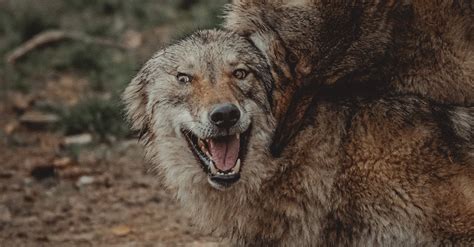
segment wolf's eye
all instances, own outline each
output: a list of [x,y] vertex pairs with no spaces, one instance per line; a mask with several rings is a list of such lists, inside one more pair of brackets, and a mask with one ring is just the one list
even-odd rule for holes
[[182,73],[178,73],[177,78],[178,81],[184,84],[189,83],[193,80],[192,76]]
[[249,74],[248,73],[246,70],[242,69],[236,69],[233,73],[234,77],[241,80],[247,78],[245,77]]

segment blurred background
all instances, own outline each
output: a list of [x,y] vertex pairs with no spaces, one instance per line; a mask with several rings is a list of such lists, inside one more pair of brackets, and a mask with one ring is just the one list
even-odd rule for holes
[[162,47],[199,29],[218,27],[226,0],[0,0],[0,232],[1,246],[217,246],[220,242],[197,231],[162,187],[156,177],[146,172],[140,147],[124,120],[119,95],[143,63]]

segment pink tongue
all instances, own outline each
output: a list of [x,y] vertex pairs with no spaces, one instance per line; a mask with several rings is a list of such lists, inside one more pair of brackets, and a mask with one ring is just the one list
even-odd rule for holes
[[224,138],[214,139],[210,139],[209,144],[209,150],[217,168],[222,171],[227,171],[233,168],[238,158],[240,147],[240,142],[235,135],[229,136]]

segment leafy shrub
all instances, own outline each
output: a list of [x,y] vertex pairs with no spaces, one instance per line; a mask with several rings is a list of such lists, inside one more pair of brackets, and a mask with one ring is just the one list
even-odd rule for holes
[[122,107],[118,100],[106,100],[95,98],[84,101],[75,106],[70,109],[63,111],[60,126],[67,135],[88,132],[96,133],[102,140],[109,136],[119,137],[119,138],[127,136],[129,133],[128,127],[124,121],[122,111]]

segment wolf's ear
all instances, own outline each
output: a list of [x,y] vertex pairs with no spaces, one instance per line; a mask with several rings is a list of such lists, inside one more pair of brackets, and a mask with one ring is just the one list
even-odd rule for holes
[[278,156],[281,151],[298,130],[304,119],[305,113],[308,106],[312,98],[311,92],[302,93],[301,89],[308,81],[302,80],[308,72],[308,61],[304,57],[299,57],[288,48],[278,32],[277,32],[264,12],[269,8],[262,8],[255,5],[249,7],[239,4],[233,4],[227,10],[225,28],[248,38],[265,57],[271,73],[274,83],[271,97],[272,112],[278,124],[273,139],[271,149],[273,156]]
[[287,60],[288,60],[288,52],[278,34],[269,30],[260,30],[255,32],[248,37],[250,40],[264,56],[269,67],[274,82],[272,99],[273,113],[278,120],[285,110],[284,107],[289,99],[288,96],[288,92],[292,90],[291,78],[293,77],[291,67]]
[[284,148],[299,130],[305,118],[306,113],[309,106],[312,101],[313,95],[312,90],[304,90],[314,83],[311,77],[307,77],[308,62],[303,57],[299,59],[293,54],[291,50],[287,49],[284,42],[275,31],[268,29],[258,31],[253,33],[249,37],[252,42],[260,51],[265,57],[269,66],[272,77],[274,81],[272,96],[272,112],[278,124],[274,134],[270,150],[273,156],[278,157]]
[[133,130],[141,132],[145,131],[148,124],[148,117],[146,113],[146,107],[148,100],[148,96],[146,90],[147,81],[145,76],[143,74],[141,70],[137,76],[133,79],[127,87],[122,95],[122,99],[125,105],[126,115],[131,124],[132,131]]

